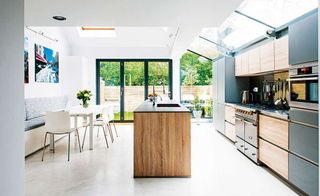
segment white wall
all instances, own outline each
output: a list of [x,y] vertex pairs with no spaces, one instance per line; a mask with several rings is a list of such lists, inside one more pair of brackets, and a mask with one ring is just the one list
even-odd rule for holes
[[52,38],[58,39],[58,42],[53,41],[31,31],[25,28],[25,35],[28,39],[29,45],[28,49],[29,53],[29,83],[25,85],[25,98],[42,97],[58,96],[62,95],[62,82],[56,83],[43,83],[35,82],[35,44],[38,44],[54,50],[59,52],[59,68],[60,74],[59,72],[60,81],[65,75],[63,72],[63,67],[66,66],[65,63],[64,58],[69,55],[69,46],[63,36],[60,32],[58,28],[52,27],[29,27],[36,30],[44,32],[44,34]]
[[64,73],[63,74],[60,81],[61,87],[61,94],[66,95],[68,96],[69,106],[78,105],[79,105],[79,101],[76,97],[76,93],[81,89],[84,89],[88,87],[86,71],[86,62],[87,62],[86,58],[77,56],[67,56],[62,59],[62,64],[65,65],[61,67],[61,73]]
[[23,52],[24,0],[0,0],[0,22],[1,26],[0,31],[0,86],[1,93],[0,104],[1,111],[0,116],[1,121],[0,134],[0,195],[11,196],[23,196],[25,192],[24,191],[24,118],[23,73]]
[[[58,40],[58,42],[53,41],[31,31],[25,28],[25,37],[28,37],[29,47],[29,83],[24,85],[25,91],[25,98],[43,97],[47,97],[67,95],[69,101],[68,105],[75,105],[79,103],[76,97],[76,92],[80,89],[84,88],[89,85],[87,85],[87,77],[85,64],[87,60],[83,57],[79,56],[70,56],[70,46],[67,40],[59,27],[29,27],[32,29],[43,32],[45,33],[43,34]],[[57,51],[59,52],[59,83],[43,83],[35,82],[35,58],[34,45],[38,44]]]

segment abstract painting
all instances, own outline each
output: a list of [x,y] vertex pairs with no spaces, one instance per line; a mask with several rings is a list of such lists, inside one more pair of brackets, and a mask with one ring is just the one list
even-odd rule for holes
[[24,83],[29,83],[29,64],[28,49],[28,38],[26,37],[24,37]]
[[35,44],[35,81],[37,82],[52,83],[59,83],[59,53],[53,50],[40,45]]

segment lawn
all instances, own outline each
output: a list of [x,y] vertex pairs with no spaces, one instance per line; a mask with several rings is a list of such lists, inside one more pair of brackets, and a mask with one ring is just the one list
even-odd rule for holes
[[[124,120],[133,120],[133,112],[125,112],[124,115]],[[116,113],[115,114],[115,120],[120,120],[120,112]]]

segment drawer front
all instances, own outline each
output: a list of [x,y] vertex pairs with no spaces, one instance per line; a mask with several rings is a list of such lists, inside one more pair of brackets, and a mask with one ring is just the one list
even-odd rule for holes
[[259,137],[260,137],[268,141],[285,149],[288,149],[288,122],[270,117],[262,115],[259,115]]
[[235,144],[238,150],[244,153],[244,148],[245,144],[244,140],[240,139],[242,138],[236,137],[236,141]]
[[288,179],[288,152],[285,151],[280,148],[265,141],[261,139],[259,139],[259,151],[258,156],[260,161],[262,162],[285,178]]
[[291,108],[289,111],[290,119],[291,121],[296,122],[302,122],[303,124],[307,124],[318,127],[318,112],[316,111],[305,110],[303,109]]
[[289,181],[311,196],[317,196],[319,195],[318,182],[318,176],[319,174],[318,167],[296,156],[292,154],[289,154]]
[[319,142],[318,137],[319,131],[318,129],[290,122],[290,139],[289,150],[294,153],[306,158],[316,163],[318,163],[318,154]]
[[251,144],[256,147],[258,146],[258,140],[257,142],[258,133],[257,126],[252,124],[252,123],[244,121],[245,131],[245,141]]
[[225,122],[225,134],[230,140],[235,141],[236,134],[235,131],[235,125],[228,123],[230,122]]
[[245,143],[245,147],[244,149],[246,156],[247,156],[252,160],[255,162],[257,162],[258,158],[258,152],[257,148],[256,148],[253,146],[247,143]]
[[235,124],[235,108],[234,108],[230,106],[225,106],[225,120],[232,124]]
[[244,134],[244,121],[240,119],[236,118],[235,120],[236,124],[235,123],[236,134],[237,136],[243,139],[245,139]]

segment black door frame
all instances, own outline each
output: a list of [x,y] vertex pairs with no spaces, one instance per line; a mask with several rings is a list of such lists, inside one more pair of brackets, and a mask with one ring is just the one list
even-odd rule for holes
[[168,80],[169,96],[171,100],[173,95],[172,78],[173,74],[172,73],[172,59],[96,59],[96,104],[99,105],[100,103],[100,63],[103,62],[119,62],[120,64],[120,122],[132,122],[132,120],[124,120],[124,98],[125,100],[124,93],[124,63],[127,62],[144,62],[144,95],[146,101],[148,94],[148,85],[149,79],[148,72],[149,62],[167,62],[169,67],[168,68]]

